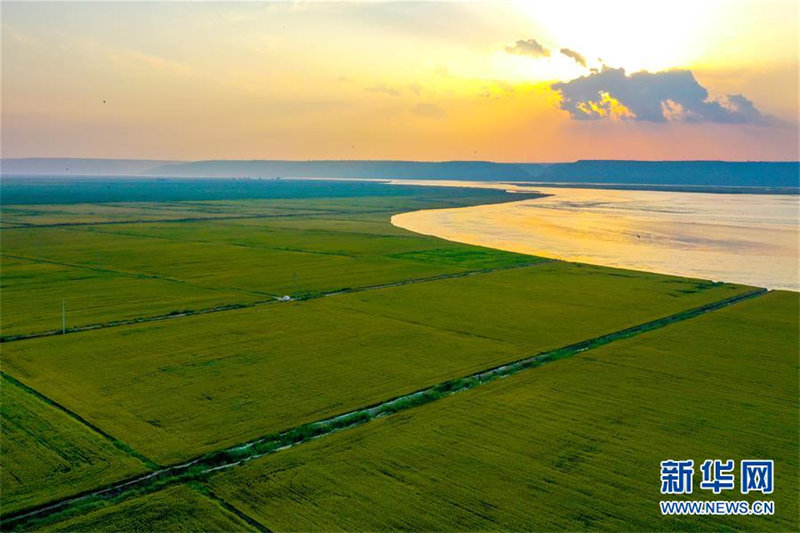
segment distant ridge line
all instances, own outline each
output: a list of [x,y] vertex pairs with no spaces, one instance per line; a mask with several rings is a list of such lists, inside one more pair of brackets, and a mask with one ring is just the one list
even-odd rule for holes
[[572,162],[544,163],[476,161],[439,161],[435,162],[388,160],[221,160],[186,161],[45,158],[0,159],[0,172],[4,176],[117,176],[211,178],[257,177],[262,178],[297,177],[450,180],[479,181],[531,181],[652,185],[796,188],[800,186],[800,161],[748,161],[744,162],[704,160],[670,161],[614,160],[580,160]]

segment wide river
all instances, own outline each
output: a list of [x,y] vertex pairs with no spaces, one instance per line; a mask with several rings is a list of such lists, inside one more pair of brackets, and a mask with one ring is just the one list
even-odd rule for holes
[[[411,231],[464,243],[565,260],[780,289],[799,290],[800,197],[793,195],[728,194],[533,187],[514,187],[493,183],[478,186],[540,192],[551,196],[508,203],[449,209],[424,210],[396,215],[391,219],[393,224]],[[450,183],[454,186],[476,186],[472,183]]]

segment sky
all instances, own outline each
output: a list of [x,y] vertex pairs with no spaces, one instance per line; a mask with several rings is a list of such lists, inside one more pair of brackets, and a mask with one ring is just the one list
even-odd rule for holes
[[356,2],[1,2],[2,92],[0,147],[3,157],[72,157],[194,160],[217,159],[338,159],[479,160],[544,162],[583,159],[643,159],[798,160],[798,2],[771,1],[588,1]]

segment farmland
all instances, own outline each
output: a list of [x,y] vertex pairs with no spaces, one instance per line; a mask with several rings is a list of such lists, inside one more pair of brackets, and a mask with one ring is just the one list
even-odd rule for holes
[[61,411],[23,390],[19,386],[5,378],[1,378],[2,403],[0,410],[2,417],[2,443],[0,447],[1,477],[4,512],[40,504],[52,499],[71,495],[146,470],[144,465],[116,447],[108,440]]
[[[712,454],[711,443],[732,442],[729,453],[775,457],[792,474],[789,398],[797,370],[788,359],[796,342],[796,294],[774,293],[727,306],[728,300],[756,294],[752,287],[568,263],[453,243],[408,232],[389,224],[392,213],[518,199],[502,192],[390,186],[379,184],[267,183],[265,196],[200,183],[184,202],[175,183],[160,184],[168,201],[146,202],[151,191],[143,184],[66,188],[50,182],[41,189],[13,189],[17,204],[2,205],[3,335],[2,517],[28,512],[35,506],[111,486],[108,496],[80,499],[14,524],[14,528],[242,530],[259,523],[271,529],[423,529],[614,528],[627,521],[644,529],[696,527],[697,523],[661,519],[653,507],[656,456]],[[259,438],[362,409],[545,352],[575,355],[602,337],[607,345],[572,357],[406,410],[299,445],[214,475],[200,470],[189,478],[170,477],[170,467],[210,457]],[[121,485],[149,469],[159,473],[158,481]],[[725,381],[754,392],[746,401],[721,387]],[[529,502],[540,499],[563,510],[551,516]],[[62,300],[66,303],[67,335],[60,335]],[[789,509],[793,496],[787,488],[777,502]],[[781,514],[771,525],[791,525]],[[770,435],[769,440],[754,439],[758,430]]]
[[[410,285],[370,292],[385,294],[394,310],[388,313],[379,296],[372,302],[367,292],[182,318],[176,321],[141,324],[12,343],[5,348],[5,366],[21,380],[80,413],[158,463],[165,464],[383,400],[486,368],[661,317],[741,292],[743,287],[711,285],[696,291],[697,282],[644,275],[617,276],[615,271],[588,270],[564,264],[546,264],[464,278]],[[470,294],[476,304],[460,298],[462,291]]]
[[[68,328],[272,300],[285,295],[303,296],[448,274],[532,263],[536,258],[450,243],[397,230],[387,222],[392,211],[379,196],[372,206],[366,201],[306,200],[310,207],[296,200],[189,203],[182,207],[153,205],[83,207],[86,214],[71,203],[63,206],[4,207],[4,221],[25,221],[29,225],[7,229],[3,235],[2,262],[4,281],[3,335],[7,337],[58,330],[62,325],[62,302],[66,303]],[[397,203],[413,208],[440,204],[435,194],[432,199],[406,199]],[[132,218],[125,223],[96,225],[98,212],[111,219]],[[162,224],[152,223],[153,212],[178,218]],[[69,216],[67,226],[52,227],[53,219],[63,222]],[[224,214],[234,218],[213,219]]]
[[173,531],[255,531],[256,529],[223,507],[217,502],[186,486],[169,487],[159,493],[147,494],[124,502],[116,506],[82,514],[42,529],[44,531]]
[[[797,371],[797,294],[775,293],[764,297],[530,371],[259,460],[212,478],[211,485],[219,495],[275,530],[444,530],[516,530],[595,529],[630,530],[752,529],[797,530],[798,436],[796,431]],[[711,517],[672,519],[657,516],[659,462],[669,457],[693,458],[770,457],[781,466],[776,478],[775,517]]]

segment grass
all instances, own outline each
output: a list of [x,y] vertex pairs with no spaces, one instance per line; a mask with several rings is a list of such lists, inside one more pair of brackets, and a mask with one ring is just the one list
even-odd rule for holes
[[97,509],[89,509],[63,521],[36,529],[40,531],[100,532],[177,531],[255,531],[253,527],[215,501],[187,486],[173,486],[156,493],[142,495],[114,506]]
[[689,292],[696,282],[553,263],[514,270],[375,291],[212,314],[6,344],[3,362],[8,372],[77,412],[160,464],[170,463],[414,391],[496,365],[614,331],[739,293],[744,287],[712,284]]
[[0,378],[2,397],[0,405],[2,437],[0,441],[0,487],[2,494],[2,512],[6,513],[40,504],[99,486],[146,470],[143,464],[119,449],[111,442],[61,411],[46,403],[4,378]]
[[[797,397],[798,294],[774,293],[607,346],[445,399],[259,459],[212,477],[211,485],[216,494],[273,530],[552,530],[556,529],[667,530],[798,530]],[[707,458],[768,458],[776,460],[776,490],[770,497],[724,493],[717,499],[775,499],[775,517],[661,517],[659,510],[659,462],[668,458],[693,458],[696,464]],[[696,488],[692,498],[711,499],[713,494]]]

